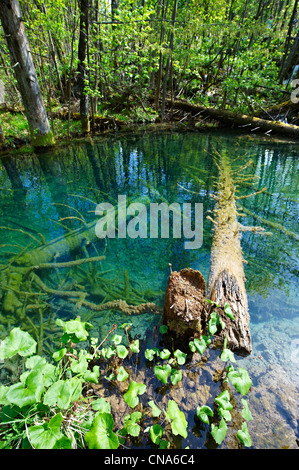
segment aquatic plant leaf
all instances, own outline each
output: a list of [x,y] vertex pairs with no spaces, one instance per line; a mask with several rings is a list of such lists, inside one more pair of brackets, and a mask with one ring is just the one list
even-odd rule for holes
[[84,438],[87,444],[89,449],[117,449],[119,446],[119,441],[117,435],[112,431],[114,426],[114,421],[112,415],[109,413],[100,413],[98,412],[95,416],[90,430],[85,434]]
[[117,380],[123,382],[121,381],[125,381],[129,376],[128,372],[127,372],[123,366],[120,366],[117,376]]
[[222,418],[218,427],[216,425],[212,423],[211,426],[211,434],[217,444],[220,445],[223,441],[226,435],[228,428],[224,419]]
[[29,333],[23,331],[19,328],[13,328],[8,336],[4,340],[0,342],[0,358],[7,359],[12,357],[17,354],[24,357],[29,356],[36,353],[36,348],[37,344],[35,340],[31,337]]
[[92,408],[94,411],[98,411],[102,413],[110,413],[111,411],[111,407],[110,403],[106,402],[106,400],[102,397],[98,399],[97,399],[92,402]]
[[237,435],[237,437],[245,447],[251,447],[252,445],[251,439],[249,433],[248,427],[246,422],[245,421],[242,425],[241,430],[238,430]]
[[162,325],[159,327],[159,331],[161,334],[165,334],[168,330],[168,326],[166,325]]
[[163,360],[165,360],[169,358],[171,354],[171,353],[168,349],[164,348],[160,353],[160,358]]
[[181,370],[173,369],[171,371],[171,376],[170,376],[172,384],[174,385],[182,380],[182,372]]
[[247,394],[252,384],[252,380],[250,378],[248,372],[244,369],[239,367],[238,371],[232,370],[227,374],[228,377],[233,386],[235,387],[236,391],[243,395]]
[[244,407],[241,414],[243,418],[247,421],[253,420],[253,418],[247,402],[245,399],[241,399],[241,401]]
[[80,397],[82,390],[82,384],[81,380],[75,377],[69,380],[59,380],[50,387],[45,394],[43,399],[43,403],[48,406],[52,406],[57,405],[61,409],[67,409],[75,401]]
[[63,438],[63,435],[60,430],[61,424],[63,420],[61,413],[57,413],[49,422],[46,422],[41,425],[35,425],[28,428],[29,439],[32,446],[37,449],[53,449],[59,440]]
[[179,365],[181,365],[185,364],[186,360],[187,354],[183,353],[181,350],[177,349],[174,353],[174,357],[175,356],[177,360]]
[[225,421],[231,421],[232,417],[230,411],[221,407],[218,407],[218,412],[221,417],[225,419]]
[[10,403],[17,405],[21,408],[24,406],[30,405],[40,401],[41,395],[44,389],[44,384],[42,374],[38,371],[33,370],[27,375],[26,373],[26,378],[24,382],[19,382],[9,387],[9,389],[6,396]]
[[227,316],[229,318],[232,320],[234,320],[234,315],[228,302],[225,302],[224,307],[224,312]]
[[132,408],[134,408],[139,402],[139,400],[138,395],[142,395],[145,391],[146,389],[146,385],[132,381],[129,386],[127,391],[123,396],[124,399],[127,404]]
[[131,351],[134,353],[139,353],[140,351],[139,344],[139,340],[137,339],[131,342],[129,348],[130,346]]
[[140,427],[137,423],[141,418],[142,414],[139,412],[134,412],[130,415],[127,415],[124,420],[124,428],[126,432],[132,436],[137,437],[140,433]]
[[170,446],[170,442],[165,440],[164,438],[163,440],[161,440],[159,445],[159,449],[168,449]]
[[232,410],[233,406],[230,402],[230,395],[227,389],[219,395],[215,398],[215,402],[221,407],[225,410]]
[[[43,378],[43,383],[45,387],[48,387],[54,382],[56,374],[56,368],[53,364],[49,364],[46,360],[46,359],[40,356],[36,355],[37,356],[32,356],[27,359],[25,364],[26,368],[37,371],[41,373]],[[29,371],[28,370],[27,375],[31,372]],[[22,376],[24,375],[23,373]]]
[[119,358],[124,359],[129,353],[128,349],[123,345],[120,344],[116,346],[116,351]]
[[210,425],[209,424],[209,417],[211,417],[214,415],[213,410],[208,406],[204,405],[200,407],[197,407],[196,412],[197,415],[200,420],[206,424]]
[[72,341],[72,342],[76,343],[80,341],[86,341],[89,334],[86,329],[90,329],[94,326],[87,322],[82,322],[78,316],[75,320],[70,320],[65,322],[58,318],[55,323],[63,328],[64,338],[64,342]]
[[152,409],[152,413],[153,417],[157,417],[160,416],[161,412],[161,411],[158,407],[153,400],[152,400],[148,403],[149,405]]
[[167,384],[168,378],[172,370],[171,366],[168,364],[166,364],[161,366],[159,365],[155,366],[154,368],[154,372],[156,376],[163,384]]
[[150,348],[146,349],[144,355],[145,353],[145,358],[149,360],[150,361],[152,361],[154,356],[154,355],[158,353],[159,355],[159,350],[155,349],[157,348],[152,349],[148,349]]
[[122,340],[122,336],[117,334],[114,334],[111,338],[111,340],[114,344],[115,346],[120,344]]
[[65,355],[67,352],[67,348],[62,348],[56,351],[52,354],[53,359],[57,362],[61,360]]
[[100,373],[99,370],[99,366],[95,365],[92,371],[88,370],[84,373],[83,379],[87,382],[98,384],[98,378]]
[[208,330],[211,335],[213,335],[217,332],[217,328],[219,323],[219,316],[217,312],[212,312],[210,316],[210,318],[208,322]]
[[224,362],[230,361],[232,362],[236,362],[234,355],[234,353],[230,350],[226,348],[224,348],[221,354],[220,359]]
[[209,336],[204,336],[203,334],[200,339],[196,338],[192,341],[189,342],[189,347],[192,353],[193,352],[197,351],[201,354],[201,356],[207,347],[211,342],[211,340]]
[[171,423],[171,425],[172,431],[174,435],[178,435],[178,434],[185,438],[187,437],[187,422],[185,416],[183,412],[179,410],[177,403],[173,400],[168,401],[168,407],[166,415],[166,417]]
[[151,426],[149,430],[150,437],[153,443],[157,445],[161,444],[160,443],[160,440],[162,436],[164,431],[162,427],[158,424],[155,424]]

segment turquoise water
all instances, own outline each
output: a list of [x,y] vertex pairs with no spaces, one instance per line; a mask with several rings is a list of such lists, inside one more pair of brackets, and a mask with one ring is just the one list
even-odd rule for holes
[[[0,262],[3,266],[16,254],[62,236],[97,219],[95,209],[98,203],[108,202],[116,206],[119,195],[126,195],[128,204],[138,201],[146,205],[152,202],[203,204],[203,245],[197,250],[187,250],[184,246],[184,238],[104,239],[82,240],[75,252],[67,249],[57,255],[56,261],[69,261],[75,257],[105,255],[106,259],[94,265],[83,265],[69,275],[66,270],[53,269],[43,272],[43,281],[52,289],[79,290],[88,292],[90,301],[97,303],[116,298],[126,298],[128,303],[155,302],[162,306],[169,273],[169,262],[174,270],[190,267],[200,270],[207,281],[212,237],[212,223],[208,218],[214,206],[215,183],[218,172],[213,156],[224,151],[228,154],[234,167],[251,162],[242,172],[247,178],[239,185],[237,195],[243,197],[267,187],[264,192],[248,198],[239,199],[240,220],[244,226],[262,226],[270,235],[262,235],[251,232],[242,232],[242,248],[244,253],[246,282],[251,320],[253,354],[247,358],[238,358],[239,365],[246,367],[253,380],[253,388],[248,397],[254,420],[248,424],[254,448],[296,447],[297,427],[299,339],[298,308],[298,145],[266,139],[219,133],[169,133],[120,135],[96,140],[90,143],[76,144],[47,154],[13,158],[3,157],[0,169],[1,202]],[[185,448],[214,447],[207,434],[194,418],[195,403],[191,412],[185,403],[187,395],[198,401],[198,389],[203,386],[203,377],[191,381],[191,369],[181,393],[177,391],[175,397],[181,403],[190,423],[188,439],[177,444]],[[26,310],[26,315],[20,314],[20,308],[4,310],[7,280],[0,276],[2,300],[1,333],[3,337],[12,326],[39,327],[41,313],[34,307]],[[93,313],[82,307],[79,314],[93,323],[100,338],[104,337],[113,323],[120,325],[129,319],[118,312]],[[78,312],[75,305],[58,296],[47,296],[48,306],[44,313],[45,318],[73,318]],[[130,318],[133,334],[144,340],[152,341],[158,320],[156,315],[146,314]],[[33,304],[33,298],[23,293],[31,287],[23,285],[16,290],[23,291],[18,301]],[[51,353],[50,330],[45,330],[43,353]],[[172,396],[173,390],[155,391],[158,397]],[[151,371],[144,363],[144,377]],[[222,446],[234,447],[233,439]]]

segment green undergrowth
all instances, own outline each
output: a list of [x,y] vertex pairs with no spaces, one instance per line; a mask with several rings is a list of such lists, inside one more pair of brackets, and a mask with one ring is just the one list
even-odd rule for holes
[[[0,344],[0,357],[3,363],[15,359],[19,373],[17,382],[0,386],[1,419],[0,424],[0,448],[69,449],[73,448],[112,449],[134,447],[134,440],[143,435],[149,447],[162,449],[175,448],[176,437],[188,439],[188,422],[185,414],[175,400],[169,399],[166,406],[151,397],[146,383],[133,380],[127,360],[143,353],[147,361],[154,361],[153,374],[162,385],[181,386],[183,369],[188,355],[196,353],[202,355],[212,342],[216,326],[225,327],[223,320],[215,313],[208,323],[208,335],[189,341],[189,354],[178,349],[171,350],[164,347],[149,347],[141,353],[139,340],[130,336],[130,324],[122,325],[124,334],[115,334],[115,324],[102,341],[90,335],[92,324],[81,321],[80,317],[70,321],[57,320],[57,325],[62,328],[62,334],[58,341],[58,345],[50,360],[36,354],[37,343],[29,333],[15,327]],[[245,397],[252,386],[252,382],[246,370],[242,368],[234,369],[235,355],[227,348],[226,339],[219,356],[225,367],[224,382],[232,386],[241,402],[243,423],[236,436],[241,446],[252,447],[247,423],[252,417]],[[236,402],[226,387],[215,399],[213,408],[201,402],[194,411],[198,419],[206,426],[218,446],[224,441]],[[108,400],[97,392],[102,374],[107,383],[124,401],[126,410],[121,425]],[[160,328],[160,335],[168,335],[168,328],[164,324]],[[234,318],[227,303],[223,308],[227,316]]]

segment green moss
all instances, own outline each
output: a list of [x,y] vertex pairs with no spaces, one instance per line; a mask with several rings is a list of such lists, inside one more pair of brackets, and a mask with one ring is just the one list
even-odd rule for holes
[[41,135],[37,135],[32,138],[32,146],[35,148],[39,148],[50,147],[55,145],[55,140],[53,135],[52,132],[49,132],[49,133]]

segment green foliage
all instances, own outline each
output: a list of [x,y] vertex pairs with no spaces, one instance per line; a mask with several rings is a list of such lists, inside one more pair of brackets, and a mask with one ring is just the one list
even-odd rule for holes
[[[131,380],[125,385],[130,376],[124,366],[131,355],[140,353],[139,340],[128,340],[128,346],[123,345],[123,336],[114,333],[109,342],[106,337],[106,347],[96,346],[98,339],[90,338],[93,354],[84,345],[89,339],[89,331],[92,327],[91,323],[83,322],[78,318],[66,322],[57,319],[57,325],[63,329],[59,347],[53,354],[53,363],[48,362],[44,357],[36,355],[36,343],[28,333],[16,328],[3,340],[1,353],[5,359],[16,356],[23,358],[25,371],[19,376],[19,381],[11,385],[0,387],[0,405],[2,406],[0,428],[0,440],[2,448],[12,448],[20,445],[25,448],[50,449],[67,449],[86,446],[91,449],[116,449],[147,431],[152,444],[162,449],[171,447],[171,436],[180,436],[186,440],[188,424],[186,417],[175,400],[170,399],[165,410],[148,397],[147,385]],[[178,348],[173,351],[164,347],[148,349],[144,352],[145,358],[156,363],[153,368],[154,376],[167,387],[178,386],[182,379],[182,369],[189,356]],[[106,378],[116,386],[123,382],[123,399],[133,411],[124,416],[123,427],[117,431],[110,403],[103,398],[92,397],[86,401],[84,390],[88,384],[98,384],[101,366],[103,362],[108,366]],[[219,446],[223,441],[228,429],[226,423],[232,419],[230,412],[233,408],[230,392],[226,389],[215,398],[216,413],[207,403],[197,407],[196,415],[206,426],[210,426],[211,435]],[[252,383],[245,369],[240,368],[236,372],[231,364],[226,367],[226,377],[240,395],[247,395]],[[212,336],[203,336],[188,343],[190,352],[203,354],[212,341]],[[238,440],[245,446],[250,447],[251,443],[247,426],[245,422],[237,433]],[[220,357],[226,362],[236,360],[228,349],[226,339]],[[248,421],[252,419],[247,401],[242,398],[243,409],[242,414],[243,419]],[[154,420],[153,424],[143,429],[144,418]],[[212,317],[217,327],[221,325],[218,314]],[[162,327],[161,334],[166,333],[167,329]],[[219,425],[215,424],[215,419],[220,419]],[[72,428],[72,419],[76,424]]]

